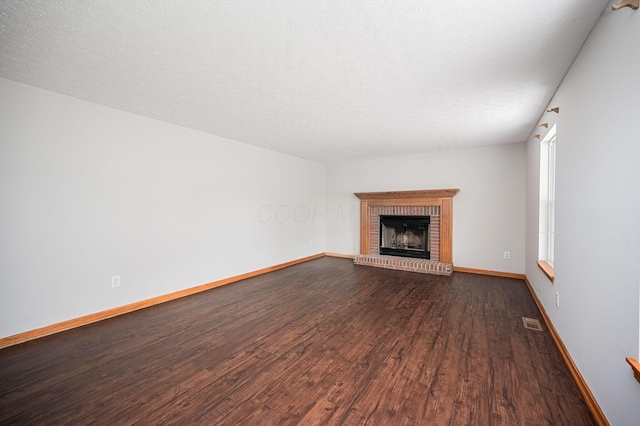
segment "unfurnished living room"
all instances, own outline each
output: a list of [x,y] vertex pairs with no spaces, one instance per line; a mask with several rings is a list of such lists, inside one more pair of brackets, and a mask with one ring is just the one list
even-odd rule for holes
[[473,1],[339,1],[2,0],[0,10],[0,424],[413,425],[639,425],[640,419],[640,14],[637,0]]

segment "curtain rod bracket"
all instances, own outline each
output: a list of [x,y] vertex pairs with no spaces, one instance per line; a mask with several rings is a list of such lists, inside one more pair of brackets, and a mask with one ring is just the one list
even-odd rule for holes
[[622,9],[620,8],[629,7],[634,10],[638,9],[640,5],[640,0],[620,0],[622,1],[618,4],[612,4],[612,10],[616,11]]

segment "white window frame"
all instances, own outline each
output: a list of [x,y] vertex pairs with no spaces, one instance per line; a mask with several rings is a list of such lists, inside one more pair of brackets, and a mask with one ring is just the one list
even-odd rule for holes
[[[556,124],[547,133],[540,143],[540,175],[539,198],[539,230],[538,263],[553,282],[553,269],[555,261],[555,237],[556,183]],[[551,272],[551,276],[549,276],[549,268]]]

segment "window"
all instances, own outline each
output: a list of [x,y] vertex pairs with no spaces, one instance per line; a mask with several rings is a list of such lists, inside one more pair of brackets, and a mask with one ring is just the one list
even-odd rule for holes
[[555,181],[556,137],[555,134],[548,143],[548,191],[547,210],[548,214],[547,251],[546,261],[553,267],[554,261],[554,247],[555,215]]
[[555,189],[556,185],[556,126],[554,125],[541,142],[540,147],[540,175],[539,228],[538,265],[553,283],[554,279],[555,245],[555,221],[556,193]]

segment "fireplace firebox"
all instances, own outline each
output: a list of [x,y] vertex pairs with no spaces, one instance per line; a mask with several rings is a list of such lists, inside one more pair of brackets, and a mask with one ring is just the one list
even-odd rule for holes
[[430,259],[430,234],[429,230],[430,222],[430,216],[412,216],[380,215],[379,250],[379,254],[386,255]]

